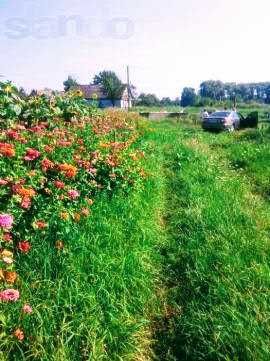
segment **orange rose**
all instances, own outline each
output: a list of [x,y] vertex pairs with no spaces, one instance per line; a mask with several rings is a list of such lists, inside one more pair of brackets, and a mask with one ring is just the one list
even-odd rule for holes
[[74,221],[79,222],[81,218],[81,215],[78,213],[74,213],[73,217]]
[[69,214],[66,212],[61,212],[60,215],[59,215],[62,220],[68,220],[69,218]]
[[64,173],[64,175],[68,178],[74,178],[76,176],[77,172],[77,168],[75,166],[65,163],[64,164],[60,164],[59,166],[59,170]]
[[23,341],[24,337],[24,332],[19,328],[15,330],[13,334],[19,341]]
[[9,271],[5,271],[4,274],[5,279],[7,283],[12,284],[14,284],[17,278],[17,273],[15,272]]

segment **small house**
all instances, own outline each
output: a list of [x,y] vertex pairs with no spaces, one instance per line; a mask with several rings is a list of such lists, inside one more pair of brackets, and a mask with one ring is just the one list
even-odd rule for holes
[[114,104],[113,103],[111,99],[110,100],[104,89],[101,85],[79,85],[73,88],[74,89],[79,90],[82,92],[83,96],[87,102],[91,103],[95,101],[96,102],[98,102],[98,106],[101,108],[116,107],[123,109],[127,109],[131,107],[132,107],[132,98],[131,93],[129,98],[128,93],[128,86],[124,87],[121,96],[119,99],[115,99]]

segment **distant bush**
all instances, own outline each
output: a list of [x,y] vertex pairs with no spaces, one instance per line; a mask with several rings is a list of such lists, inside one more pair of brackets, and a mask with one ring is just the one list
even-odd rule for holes
[[70,121],[73,119],[93,115],[96,111],[95,107],[86,103],[80,91],[70,91],[60,96],[58,95],[49,97],[44,95],[22,96],[18,89],[11,82],[0,82],[0,124],[7,127],[17,122],[22,122],[26,125],[29,126],[42,121],[48,121],[54,118],[61,119],[65,121]]

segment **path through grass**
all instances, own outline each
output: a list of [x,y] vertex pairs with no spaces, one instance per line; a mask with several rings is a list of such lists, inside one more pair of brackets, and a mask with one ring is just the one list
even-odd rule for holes
[[232,155],[227,148],[225,152],[218,145],[223,143],[230,144],[229,148],[234,148],[238,138],[248,133],[239,133],[235,135],[225,134],[212,134],[204,133],[195,128],[178,128],[174,125],[160,123],[155,126],[157,130],[155,136],[158,144],[163,144],[166,180],[166,209],[164,217],[167,236],[167,243],[161,251],[163,255],[164,284],[166,285],[166,304],[163,318],[156,321],[156,352],[158,360],[269,360],[270,350],[269,342],[270,330],[270,283],[269,204],[254,193],[254,188],[247,169],[246,176],[232,167],[231,160]]

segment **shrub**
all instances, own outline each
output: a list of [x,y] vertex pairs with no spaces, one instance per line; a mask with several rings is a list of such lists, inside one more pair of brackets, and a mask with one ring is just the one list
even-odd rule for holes
[[17,88],[11,82],[0,82],[0,121],[2,118],[2,127],[8,127],[17,122],[21,122],[29,127],[37,123],[44,121],[50,121],[56,118],[66,121],[70,121],[76,118],[80,118],[93,115],[97,112],[94,104],[90,105],[83,99],[81,92],[75,91],[71,91],[59,96],[53,96],[49,97],[45,95],[22,97]]

